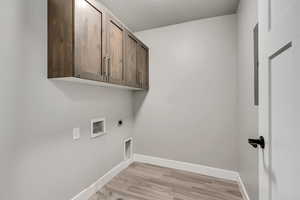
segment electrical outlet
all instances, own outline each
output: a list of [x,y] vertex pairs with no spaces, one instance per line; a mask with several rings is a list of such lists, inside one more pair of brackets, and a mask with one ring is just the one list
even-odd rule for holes
[[80,128],[74,128],[73,131],[73,140],[77,140],[80,139]]

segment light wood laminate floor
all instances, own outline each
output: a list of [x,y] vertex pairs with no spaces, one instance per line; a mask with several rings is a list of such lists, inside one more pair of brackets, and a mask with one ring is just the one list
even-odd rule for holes
[[113,179],[99,191],[88,200],[243,200],[242,196],[240,192],[238,184],[235,182],[216,178],[184,171],[167,168],[141,163],[133,163]]

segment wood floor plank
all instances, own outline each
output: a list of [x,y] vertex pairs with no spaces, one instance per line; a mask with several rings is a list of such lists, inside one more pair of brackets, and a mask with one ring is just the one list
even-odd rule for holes
[[135,162],[119,174],[114,178],[98,192],[92,196],[89,200],[241,200],[243,199],[238,186],[237,182],[211,177],[199,174],[152,165]]

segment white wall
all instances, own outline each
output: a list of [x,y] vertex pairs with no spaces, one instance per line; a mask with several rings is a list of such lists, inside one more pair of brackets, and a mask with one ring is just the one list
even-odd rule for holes
[[249,193],[251,200],[258,200],[258,152],[247,143],[248,138],[258,138],[258,107],[254,106],[254,60],[253,37],[253,29],[258,21],[257,16],[257,0],[241,0],[238,12],[238,86],[239,118],[239,150],[240,154],[239,159],[239,171]]
[[136,114],[134,135],[135,139],[135,152],[151,156],[155,156],[233,170],[237,170],[238,163],[237,140],[237,72],[236,66],[237,44],[236,15],[226,16],[194,21],[176,25],[144,31],[136,34],[150,47],[150,90],[148,94],[140,93],[136,94],[135,109]]
[[[0,56],[0,71],[1,75],[0,84],[0,123],[0,178],[0,200],[67,200],[74,196],[100,177],[123,159],[123,150],[122,143],[123,139],[131,135],[132,129],[132,92],[115,89],[107,89],[89,86],[54,82],[47,79],[47,0],[5,0],[1,2],[0,13],[1,35]],[[109,135],[93,139],[89,138],[89,119],[103,116],[107,117]],[[81,127],[81,139],[77,141],[72,140],[72,127]],[[119,119],[123,119],[125,124],[121,127],[116,126]]]

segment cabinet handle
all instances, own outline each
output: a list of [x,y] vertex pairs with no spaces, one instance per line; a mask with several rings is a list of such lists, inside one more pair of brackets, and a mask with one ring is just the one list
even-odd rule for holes
[[108,80],[108,67],[109,59],[111,58],[107,57],[106,56],[107,60],[105,67],[105,78],[107,82]]
[[108,76],[110,79],[111,75],[111,59],[109,56],[108,61]]
[[138,72],[138,83],[140,88],[142,88],[142,81],[143,83],[142,78],[142,72]]
[[100,69],[100,70],[102,76],[106,76],[106,69],[105,71],[106,63],[106,55],[103,59],[103,62],[102,69]]
[[143,88],[143,75],[141,71],[141,88]]
[[137,75],[137,86],[140,87],[140,72],[138,70]]
[[140,85],[139,84],[139,72],[137,72],[136,77],[136,86]]

